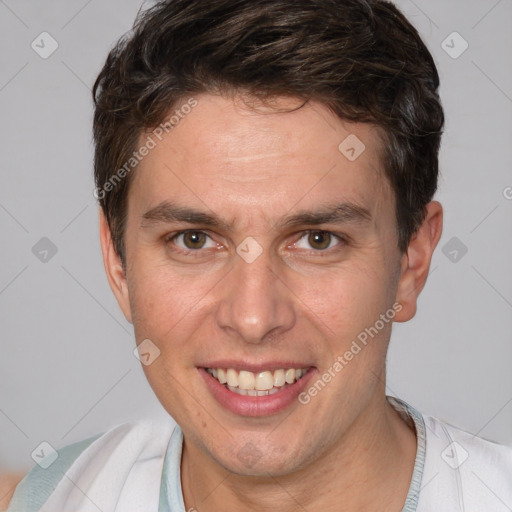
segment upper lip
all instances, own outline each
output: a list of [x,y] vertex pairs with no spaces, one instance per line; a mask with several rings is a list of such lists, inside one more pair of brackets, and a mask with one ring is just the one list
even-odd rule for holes
[[198,365],[199,368],[208,368],[215,369],[219,368],[228,369],[233,369],[237,371],[247,371],[255,373],[266,371],[272,371],[280,369],[301,369],[313,367],[311,363],[284,361],[271,361],[264,363],[256,363],[244,361],[224,360],[217,360]]

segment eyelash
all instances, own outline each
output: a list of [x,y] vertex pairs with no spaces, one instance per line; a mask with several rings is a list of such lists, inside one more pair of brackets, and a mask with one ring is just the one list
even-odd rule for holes
[[[332,252],[340,249],[339,245],[344,246],[349,243],[348,236],[325,230],[307,230],[299,233],[302,235],[292,244],[297,243],[305,237],[313,233],[326,234],[339,240],[339,244],[336,246],[330,249],[318,250],[312,249],[309,251],[321,256],[325,254],[331,254]],[[167,244],[174,243],[174,240],[180,236],[187,233],[200,233],[204,234],[211,239],[207,231],[189,229],[188,230],[184,230],[170,234],[165,237],[165,243]],[[194,250],[187,250],[180,248],[176,248],[172,251],[185,255],[189,255],[200,256],[203,251],[202,248]]]

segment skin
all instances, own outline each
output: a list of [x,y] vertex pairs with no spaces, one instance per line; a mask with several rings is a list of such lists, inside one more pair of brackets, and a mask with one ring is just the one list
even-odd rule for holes
[[0,511],[6,510],[9,502],[13,495],[17,485],[22,479],[24,475],[23,473],[14,473],[0,472]]
[[[416,453],[416,434],[385,399],[385,359],[391,331],[390,321],[308,405],[295,402],[285,410],[265,417],[239,416],[225,409],[213,398],[196,367],[209,360],[226,358],[256,363],[280,360],[304,361],[320,375],[348,350],[352,341],[397,302],[402,306],[394,321],[405,322],[415,315],[417,298],[426,282],[432,255],[442,232],[442,206],[435,200],[428,205],[426,218],[403,255],[398,249],[394,195],[384,176],[379,158],[380,138],[375,126],[343,122],[322,105],[311,101],[305,105],[293,98],[278,98],[273,106],[293,111],[279,112],[259,104],[249,108],[240,97],[205,95],[196,96],[199,105],[140,162],[131,184],[125,236],[127,266],[125,272],[112,244],[107,223],[100,212],[100,234],[105,266],[110,285],[127,320],[133,323],[137,344],[148,338],[162,351],[159,358],[143,369],[157,397],[182,428],[185,440],[181,468],[185,506],[201,512],[224,510],[401,511],[408,492]],[[283,217],[304,210],[315,210],[344,201],[368,209],[372,220],[319,225],[279,226]],[[219,216],[231,229],[186,223],[168,223],[144,220],[142,216],[165,200]],[[337,148],[349,134],[355,134],[367,147],[361,156],[351,163]],[[235,250],[250,235],[264,251],[253,263],[246,263]],[[258,448],[261,458],[251,466],[236,455],[249,443]],[[204,232],[208,236],[197,239],[171,236],[186,229]],[[316,244],[307,230],[330,232],[346,238],[346,242],[326,234]]]

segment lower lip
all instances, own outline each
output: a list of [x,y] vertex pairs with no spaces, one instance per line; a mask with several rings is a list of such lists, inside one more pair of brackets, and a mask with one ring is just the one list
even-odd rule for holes
[[282,411],[289,407],[293,402],[298,403],[298,397],[302,391],[306,388],[316,370],[315,368],[311,368],[301,379],[287,386],[278,392],[271,395],[266,395],[258,397],[240,395],[229,390],[203,368],[198,368],[199,372],[216,400],[225,408],[235,414],[243,416],[256,417],[273,415]]

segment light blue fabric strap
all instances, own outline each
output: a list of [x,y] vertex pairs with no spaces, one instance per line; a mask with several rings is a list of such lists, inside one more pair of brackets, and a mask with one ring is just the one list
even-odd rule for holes
[[55,489],[66,472],[81,453],[103,434],[99,435],[67,446],[57,451],[58,457],[46,470],[38,465],[34,466],[31,470],[18,485],[7,509],[6,512],[35,512],[39,511]]
[[185,508],[181,484],[181,459],[183,444],[183,434],[178,424],[173,431],[169,442],[164,461],[160,491],[159,506],[158,512],[185,512]]
[[401,512],[416,512],[417,508],[424,468],[426,449],[426,428],[423,416],[420,412],[402,400],[395,397],[387,396],[387,399],[396,410],[403,415],[407,415],[413,420],[416,432],[417,440],[417,450],[411,482],[404,506]]

